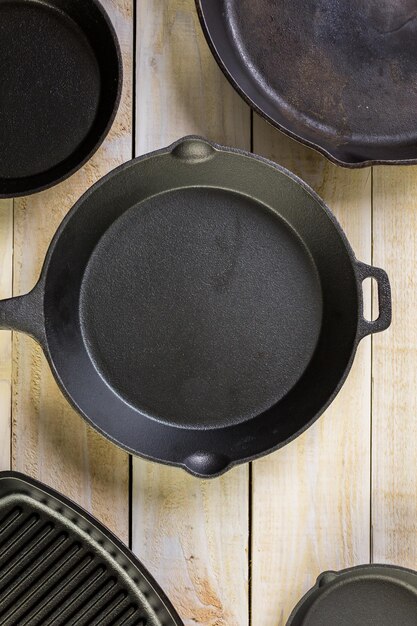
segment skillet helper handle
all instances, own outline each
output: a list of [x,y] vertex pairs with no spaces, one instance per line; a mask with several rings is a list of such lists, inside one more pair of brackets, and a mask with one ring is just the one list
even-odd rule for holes
[[378,284],[379,317],[373,321],[369,321],[364,318],[362,313],[359,324],[359,334],[361,339],[370,334],[376,333],[384,331],[390,326],[392,318],[392,306],[391,291],[389,279],[385,271],[376,267],[369,266],[363,263],[358,263],[357,268],[362,289],[362,282],[367,278],[374,278]]
[[0,329],[18,331],[25,333],[33,337],[37,340],[42,343],[45,336],[45,327],[44,323],[42,301],[43,291],[42,287],[39,283],[32,291],[25,295],[3,300],[0,300]]

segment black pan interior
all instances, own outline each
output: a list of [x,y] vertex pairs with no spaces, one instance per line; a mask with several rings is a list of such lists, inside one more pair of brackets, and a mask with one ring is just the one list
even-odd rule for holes
[[325,152],[332,158],[346,165],[360,165],[370,161],[400,161],[417,159],[417,132],[415,122],[417,99],[417,0],[309,0],[197,0],[208,37],[220,64],[242,95],[274,124]]
[[130,404],[163,421],[193,428],[212,428],[246,421],[276,404],[296,383],[312,358],[321,328],[322,304],[320,281],[313,261],[303,243],[287,223],[253,199],[228,190],[185,187],[158,195],[130,208],[104,234],[91,256],[83,280],[80,307],[83,335],[93,361],[105,380]]
[[0,626],[181,626],[181,621],[161,590],[134,556],[106,529],[90,516],[63,497],[45,486],[17,473],[3,472],[0,476]]
[[376,566],[363,566],[335,574],[327,573],[320,578],[317,586],[301,601],[288,622],[288,626],[372,626],[391,626],[395,624],[403,626],[414,626],[417,622],[417,574],[409,570],[394,567],[374,565]]
[[[53,367],[74,404],[98,428],[125,447],[140,454],[191,466],[197,474],[200,460],[206,469],[208,453],[215,473],[231,461],[260,453],[294,436],[329,401],[349,363],[355,343],[358,320],[358,290],[349,247],[334,222],[316,198],[290,177],[260,160],[230,152],[218,152],[199,140],[185,142],[193,157],[182,156],[181,148],[127,164],[91,191],[72,212],[57,235],[45,269],[45,308],[47,349]],[[208,153],[198,160],[199,149]],[[201,449],[201,458],[191,453]]]
[[88,159],[103,139],[113,119],[120,95],[121,75],[120,55],[115,33],[103,9],[95,0],[0,0],[0,196],[14,196],[30,193],[50,185],[66,177]]

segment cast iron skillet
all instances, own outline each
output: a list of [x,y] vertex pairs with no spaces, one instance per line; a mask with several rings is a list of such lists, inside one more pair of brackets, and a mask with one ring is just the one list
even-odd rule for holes
[[411,570],[389,565],[364,565],[337,572],[325,572],[319,577],[315,586],[303,597],[290,616],[287,626],[407,626],[415,626],[417,622],[417,573]]
[[[168,148],[124,164],[89,190],[64,219],[49,249],[39,282],[29,295],[0,302],[0,326],[30,333],[41,343],[59,385],[75,408],[97,429],[119,445],[146,458],[184,467],[200,477],[220,474],[233,465],[264,454],[282,446],[311,425],[333,399],[348,374],[358,342],[368,334],[386,329],[391,320],[390,288],[384,271],[358,263],[338,223],[316,194],[293,174],[259,157],[215,145],[201,138],[187,137]],[[380,316],[375,322],[364,321],[362,310],[362,280],[370,276],[378,280]]]
[[417,163],[417,157],[417,4],[415,0],[252,0],[195,0],[203,28],[214,55],[228,79],[254,109],[282,131],[319,151],[340,166],[358,167],[379,163]]
[[0,472],[0,626],[183,626],[181,621],[168,599],[141,563],[111,532],[85,511],[63,496],[45,485],[16,472]]
[[114,119],[120,98],[122,79],[121,55],[116,35],[108,17],[97,0],[0,0],[0,197],[12,197],[29,194],[51,186],[69,176],[87,161],[103,141]]

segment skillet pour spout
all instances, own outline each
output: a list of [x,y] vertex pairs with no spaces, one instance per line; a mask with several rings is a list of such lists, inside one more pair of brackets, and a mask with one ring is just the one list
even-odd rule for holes
[[[316,193],[292,173],[263,158],[192,136],[184,138],[166,148],[123,164],[92,187],[65,217],[50,246],[39,282],[30,294],[0,302],[0,326],[30,334],[41,344],[59,386],[76,410],[96,429],[125,450],[151,460],[184,468],[192,474],[206,478],[220,475],[233,466],[272,452],[298,436],[325,411],[348,376],[359,341],[367,335],[387,329],[391,321],[391,293],[386,272],[358,262],[338,222]],[[374,321],[364,320],[362,281],[372,276],[378,283],[380,317]]]

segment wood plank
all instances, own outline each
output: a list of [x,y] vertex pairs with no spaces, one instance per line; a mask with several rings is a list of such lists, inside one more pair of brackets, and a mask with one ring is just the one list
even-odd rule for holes
[[[72,410],[59,391],[39,346],[30,339],[15,333],[13,383],[13,467],[46,482],[79,503],[99,518],[123,539],[128,538],[128,456],[96,433]],[[50,190],[15,201],[15,235],[14,294],[21,294],[31,289],[37,279],[49,243],[64,215],[87,188],[112,168],[132,157],[132,78],[133,56],[133,3],[125,0],[104,0],[104,4],[116,28],[123,51],[124,71],[124,87],[121,106],[112,130],[101,148],[82,170],[63,183]]]
[[[10,469],[11,429],[11,384],[12,366],[11,333],[4,331],[0,333],[0,470]],[[12,296],[13,245],[13,200],[1,200],[0,206],[0,298],[6,298]]]
[[[248,467],[237,468],[222,478],[208,482],[190,477],[181,470],[163,467],[135,459],[133,474],[133,546],[136,553],[160,582],[178,610],[187,626],[245,626],[248,622]],[[250,116],[247,108],[228,85],[213,60],[200,30],[193,0],[145,0],[138,3],[137,40],[137,90],[136,145],[138,154],[166,145],[185,134],[198,133],[217,141],[248,148],[250,144]]]
[[[348,381],[329,410],[314,426],[284,449],[255,463],[253,467],[252,594],[252,626],[284,626],[294,605],[313,583],[320,572],[327,569],[338,569],[369,561],[370,527],[370,339],[361,344]],[[371,252],[371,170],[350,171],[332,165],[327,160],[286,137],[255,116],[254,123],[254,151],[266,156],[296,172],[319,193],[338,217],[359,259],[370,263]],[[369,302],[370,292],[368,288],[366,296]]]
[[373,199],[374,211],[374,262],[384,267],[389,274],[391,281],[393,301],[393,322],[389,331],[373,338],[373,487],[372,502],[373,562],[392,563],[417,570],[417,475],[416,468],[417,446],[417,327],[416,323],[417,295],[416,283],[417,261],[417,167],[379,168],[374,169]]

